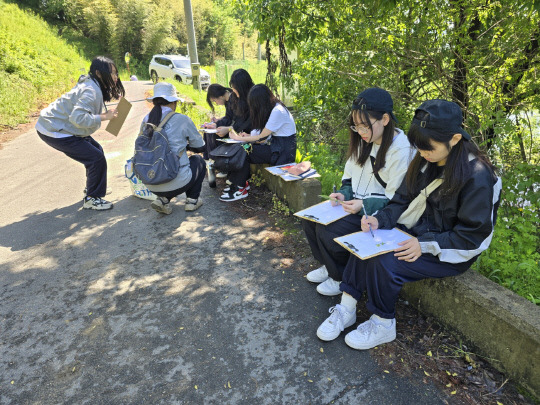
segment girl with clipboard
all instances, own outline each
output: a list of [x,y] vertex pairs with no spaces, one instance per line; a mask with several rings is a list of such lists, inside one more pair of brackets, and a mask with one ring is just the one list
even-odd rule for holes
[[392,252],[362,260],[352,256],[346,266],[340,288],[343,293],[341,303],[330,309],[331,315],[318,327],[317,336],[322,340],[329,341],[337,338],[342,331],[356,322],[356,305],[365,291],[368,297],[367,308],[373,315],[345,337],[346,344],[354,349],[365,350],[394,340],[396,335],[395,304],[403,284],[428,278],[441,278],[460,274],[470,268],[483,250],[487,249],[492,239],[502,184],[488,158],[482,153],[462,126],[462,111],[457,104],[444,100],[430,100],[423,103],[416,111],[408,135],[409,141],[418,151],[407,172],[405,179],[388,205],[374,215],[362,219],[362,230],[391,229],[397,226],[414,237],[399,243],[400,247]]
[[410,161],[413,155],[413,151],[403,131],[395,126],[397,121],[393,113],[393,100],[388,92],[379,88],[369,88],[358,95],[353,102],[349,119],[350,129],[349,158],[346,163],[343,176],[341,189],[330,194],[330,198],[339,201],[348,215],[332,223],[325,225],[302,219],[302,224],[313,255],[323,265],[307,274],[307,280],[318,284],[317,290],[320,294],[330,296],[342,294],[339,287],[344,269],[350,256],[349,251],[335,242],[334,238],[360,231],[361,225],[361,217],[364,212],[372,214],[386,205],[403,179]]

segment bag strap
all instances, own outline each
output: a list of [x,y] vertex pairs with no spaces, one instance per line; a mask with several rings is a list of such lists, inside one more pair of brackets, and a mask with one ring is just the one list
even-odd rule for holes
[[174,111],[172,111],[166,115],[162,120],[159,125],[155,130],[156,131],[160,131],[166,123],[172,116],[176,114],[176,112]]
[[414,227],[426,209],[426,205],[427,199],[431,194],[434,191],[443,183],[443,178],[438,178],[434,180],[423,189],[420,192],[409,204],[408,208],[402,213],[397,222],[404,225],[409,229]]
[[387,183],[382,180],[378,172],[376,174],[374,171],[375,162],[375,158],[374,157],[370,155],[370,159],[372,167],[373,174],[378,182],[382,185],[383,188],[386,188],[387,184]]

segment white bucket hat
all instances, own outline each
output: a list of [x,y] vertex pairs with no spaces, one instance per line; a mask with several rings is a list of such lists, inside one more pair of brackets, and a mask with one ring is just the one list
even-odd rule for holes
[[153,97],[148,97],[147,100],[151,101],[155,98],[161,97],[170,102],[178,101],[181,99],[177,95],[176,88],[170,83],[164,82],[160,82],[154,85],[154,93]]

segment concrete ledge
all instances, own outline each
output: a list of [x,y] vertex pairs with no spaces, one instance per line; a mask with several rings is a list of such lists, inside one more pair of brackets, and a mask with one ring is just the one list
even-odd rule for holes
[[268,188],[280,198],[286,201],[289,207],[295,212],[299,211],[320,202],[320,196],[322,192],[322,187],[320,181],[316,178],[308,178],[303,180],[293,181],[284,181],[281,177],[270,174],[265,168],[271,165],[267,164],[252,164],[250,172],[260,174],[265,182]]
[[422,312],[435,317],[438,321],[457,333],[478,350],[479,354],[493,360],[491,364],[531,391],[535,396],[540,397],[540,307],[491,281],[474,271],[470,270],[460,276],[436,280],[427,280],[405,284],[401,294]]

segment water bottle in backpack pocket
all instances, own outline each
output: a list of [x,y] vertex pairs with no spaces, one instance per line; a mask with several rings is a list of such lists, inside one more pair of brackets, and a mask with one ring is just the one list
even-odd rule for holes
[[133,169],[138,178],[145,184],[154,185],[162,184],[175,179],[178,174],[180,166],[179,160],[179,156],[170,149],[167,133],[164,128],[165,124],[175,113],[171,112],[163,118],[158,127],[151,131],[151,124],[144,125],[135,142],[135,152],[133,158]]

